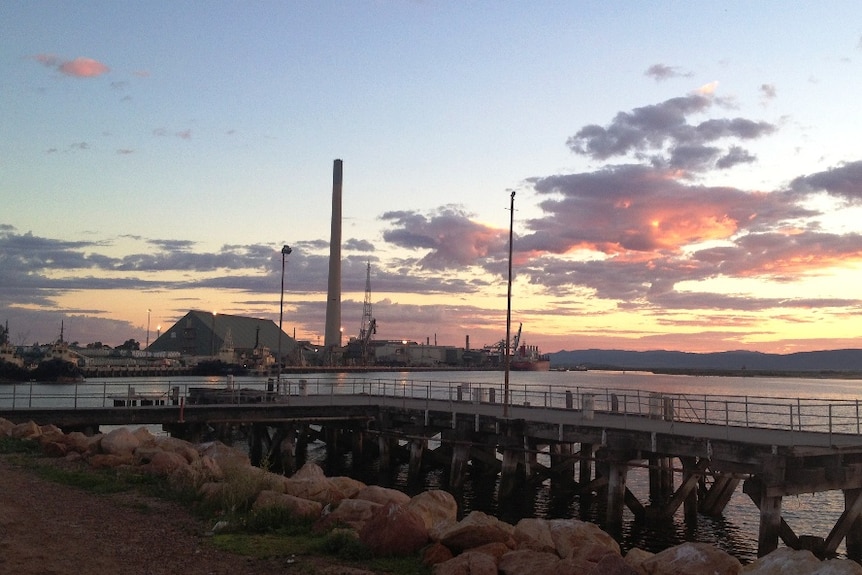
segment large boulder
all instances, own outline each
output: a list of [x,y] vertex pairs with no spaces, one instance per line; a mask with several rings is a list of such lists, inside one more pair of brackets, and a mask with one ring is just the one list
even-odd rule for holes
[[523,518],[514,526],[513,537],[518,548],[531,549],[536,551],[551,552],[556,553],[556,546],[550,530],[550,524],[548,520],[539,518]]
[[641,568],[642,563],[655,555],[655,553],[638,548],[632,548],[626,553],[624,558],[626,563],[632,567],[640,573],[643,572]]
[[271,507],[277,507],[287,510],[292,516],[313,519],[319,517],[323,507],[320,503],[269,490],[264,490],[259,493],[252,507],[256,511]]
[[421,550],[421,559],[423,564],[429,566],[433,566],[449,560],[453,558],[453,554],[449,549],[438,542],[436,542],[427,546]]
[[200,456],[208,456],[217,462],[221,470],[227,473],[228,469],[247,467],[251,465],[248,454],[218,441],[214,441],[198,445],[198,452]]
[[412,499],[405,493],[395,489],[372,485],[368,485],[357,493],[353,498],[370,501],[384,505],[391,503],[398,505],[406,505]]
[[[179,469],[184,469],[189,467],[188,461],[180,454],[155,449],[147,462],[139,466],[142,471],[160,477],[167,477],[178,472]],[[138,449],[138,453],[142,450]]]
[[335,506],[334,510],[322,517],[315,526],[315,530],[319,532],[324,532],[339,526],[347,526],[359,532],[362,528],[371,518],[374,511],[383,505],[371,501],[354,499],[344,499]]
[[135,465],[136,459],[134,455],[130,453],[119,455],[114,454],[98,453],[87,458],[87,462],[92,468],[99,469],[108,469],[122,467],[131,467]]
[[131,455],[141,444],[140,439],[126,428],[122,427],[113,430],[103,435],[100,444],[102,452],[109,455],[124,456]]
[[329,478],[331,484],[343,497],[343,499],[348,499],[352,498],[368,485],[361,481],[345,476],[336,476]]
[[102,434],[98,434],[93,436],[88,436],[81,432],[76,431],[69,433],[58,439],[58,441],[66,444],[69,451],[75,452],[84,455],[91,455],[99,452]]
[[451,494],[443,490],[435,489],[422,492],[411,498],[407,504],[407,507],[418,514],[422,519],[429,531],[441,523],[446,525],[453,524],[457,521],[457,513],[458,509],[456,500]]
[[456,554],[488,543],[500,542],[514,545],[512,526],[480,511],[472,511],[468,516],[458,522],[439,531],[434,530],[434,536],[439,542],[448,547]]
[[827,561],[821,561],[809,550],[795,550],[785,547],[781,547],[743,567],[742,573],[746,575],[857,575],[862,573],[862,566],[853,561],[835,559]]
[[[612,553],[607,553],[596,563],[588,570],[579,568],[574,572],[580,575],[641,575],[641,571],[627,563],[623,557]],[[565,567],[571,559],[563,559],[561,563]]]
[[529,549],[519,549],[505,554],[499,559],[498,568],[499,572],[505,575],[539,575],[558,574],[560,559],[555,553],[536,551]]
[[319,502],[324,505],[332,504],[336,504],[344,499],[344,495],[336,486],[332,481],[325,477],[317,478],[297,479],[295,476],[281,479],[281,489],[286,493],[294,496]]
[[742,571],[742,565],[737,559],[709,544],[688,542],[665,550],[644,561],[640,567],[646,575],[687,575],[705,573],[712,575],[739,575]]
[[304,479],[317,480],[325,478],[325,473],[321,467],[313,462],[307,462],[290,477],[299,480]]
[[53,424],[45,425],[39,427],[41,432],[38,441],[43,445],[49,442],[62,442],[62,439],[65,435],[62,430]]
[[467,551],[448,560],[434,565],[432,571],[433,575],[498,575],[498,568],[496,560],[490,555],[471,551]]
[[68,454],[69,450],[67,445],[63,443],[54,441],[42,442],[42,451],[46,456],[58,458],[64,457]]
[[155,437],[155,445],[163,451],[176,453],[184,457],[189,464],[193,463],[201,457],[196,447],[191,443],[181,439],[168,436]]
[[156,445],[157,437],[152,434],[148,428],[144,427],[139,427],[132,432],[134,436],[138,438],[141,446],[152,446]]
[[422,519],[414,512],[401,505],[391,502],[373,510],[371,517],[359,531],[359,539],[377,556],[402,556],[413,555],[428,543],[429,539],[428,531]]
[[604,548],[621,556],[621,551],[619,545],[614,538],[595,524],[574,519],[555,519],[548,521],[548,528],[557,553],[561,558],[578,557],[587,554],[596,557],[598,552],[597,548]]
[[7,435],[16,439],[36,439],[42,434],[41,429],[34,421],[29,421],[27,422],[14,425],[7,431]]

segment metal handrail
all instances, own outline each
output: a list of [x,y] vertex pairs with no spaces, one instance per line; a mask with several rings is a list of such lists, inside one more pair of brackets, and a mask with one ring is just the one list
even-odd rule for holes
[[[860,434],[862,423],[859,400],[829,400],[801,398],[717,395],[673,393],[640,390],[571,386],[510,386],[510,405],[573,410],[583,415],[604,413],[677,422],[709,424],[735,427],[828,433]],[[324,375],[298,378],[276,382],[272,379],[249,382],[209,378],[198,380],[136,380],[125,383],[91,381],[67,384],[46,384],[38,383],[0,384],[0,409],[13,411],[48,408],[67,409],[132,406],[130,399],[134,396],[136,408],[142,402],[156,404],[187,399],[193,388],[248,390],[270,394],[270,400],[289,402],[291,397],[299,395],[358,395],[387,398],[438,400],[486,404],[501,403],[503,399],[502,384],[449,381],[419,380],[408,378],[378,378]]]

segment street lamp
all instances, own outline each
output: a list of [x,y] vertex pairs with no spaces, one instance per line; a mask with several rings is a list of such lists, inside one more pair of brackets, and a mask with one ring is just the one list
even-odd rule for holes
[[216,355],[215,348],[215,324],[217,312],[213,311],[212,315],[211,336],[211,354],[214,360]]
[[509,414],[509,388],[510,366],[510,347],[511,325],[511,308],[512,286],[512,260],[513,238],[514,206],[515,191],[511,191],[510,204],[509,256],[508,267],[507,315],[506,320],[506,338],[505,361],[504,392],[503,418],[508,418]]
[[146,343],[145,349],[148,349],[149,345],[150,324],[150,319],[151,309],[148,308],[147,312],[148,312],[147,326],[147,330]]
[[286,256],[290,254],[292,250],[288,245],[284,245],[281,251],[282,257],[281,285],[280,296],[279,332],[278,335],[278,355],[277,360],[278,364],[277,373],[277,379],[278,389],[280,389],[282,364],[282,355],[281,351],[283,311],[285,263]]

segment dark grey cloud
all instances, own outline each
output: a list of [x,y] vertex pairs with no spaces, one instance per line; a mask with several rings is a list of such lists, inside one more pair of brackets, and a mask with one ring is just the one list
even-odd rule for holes
[[771,100],[777,98],[777,88],[772,84],[761,84],[760,90],[762,97],[766,100]]
[[708,169],[732,167],[736,162],[728,161],[728,157],[743,157],[737,144],[733,153],[718,145],[726,139],[749,140],[760,138],[775,132],[775,126],[767,122],[758,122],[742,118],[712,118],[699,123],[688,123],[691,116],[706,113],[716,102],[711,96],[694,94],[683,97],[673,98],[658,104],[636,108],[630,112],[619,112],[606,127],[593,124],[584,127],[568,139],[567,144],[573,152],[598,160],[607,160],[614,157],[633,157],[658,166],[702,172]]
[[375,248],[374,244],[369,241],[352,238],[345,241],[343,247],[347,250],[357,251],[364,252],[374,252]]
[[854,161],[810,175],[797,177],[791,182],[790,189],[803,195],[820,192],[824,192],[829,195],[854,204],[862,202],[862,161]]
[[690,77],[694,74],[684,71],[678,67],[674,66],[670,66],[663,64],[654,64],[647,69],[643,74],[653,78],[657,81],[663,81],[677,77]]

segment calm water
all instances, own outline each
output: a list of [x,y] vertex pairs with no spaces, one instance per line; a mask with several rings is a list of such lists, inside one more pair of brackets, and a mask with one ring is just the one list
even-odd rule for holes
[[[640,372],[511,372],[509,386],[513,404],[547,390],[570,389],[575,393],[581,388],[590,388],[697,395],[745,396],[755,394],[762,397],[857,401],[862,398],[862,381],[794,378],[743,378],[658,375]],[[664,524],[651,523],[648,530],[634,522],[627,509],[621,541],[624,550],[634,547],[657,551],[688,540],[712,543],[746,562],[756,559],[759,511],[741,489],[741,483],[721,518],[699,517],[697,527],[692,530],[684,525],[681,511]],[[501,503],[496,500],[493,481],[467,479],[463,492],[458,496],[462,511],[479,510],[493,514],[511,523],[528,516],[550,518],[574,517],[601,523],[603,514],[596,503],[582,509],[579,499],[553,492],[548,485],[523,489],[513,501]],[[73,401],[80,405],[97,404],[112,395],[120,395],[133,385],[137,392],[165,392],[175,385],[186,385],[191,381],[183,378],[159,378],[90,380],[87,384],[102,384],[102,391],[91,396],[72,398],[74,386],[41,384],[0,387],[0,406],[27,405],[21,401],[33,389],[35,404],[70,405]],[[359,382],[397,381],[396,386],[406,394],[414,387],[419,389],[431,382],[470,383],[474,386],[496,389],[498,403],[502,397],[504,373],[498,372],[411,372],[339,375],[283,375],[294,384],[305,378],[312,394],[319,377],[337,378],[337,384],[327,383],[332,393],[348,392]],[[839,491],[784,498],[782,508],[783,517],[798,535],[826,536],[843,510],[843,494]],[[427,474],[422,485],[407,485],[406,465],[393,471],[389,477],[381,478],[371,469],[352,472],[345,463],[344,474],[359,474],[364,481],[382,481],[411,492],[423,489],[444,487],[447,479],[440,470]],[[628,485],[642,503],[648,501],[648,482],[645,470],[635,468],[629,472]],[[262,382],[261,378],[235,378],[238,386]],[[323,458],[323,448],[312,446],[309,458]],[[209,385],[224,386],[225,378],[209,378]],[[843,543],[838,554],[845,554]]]

